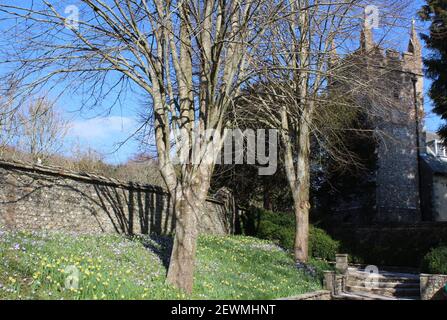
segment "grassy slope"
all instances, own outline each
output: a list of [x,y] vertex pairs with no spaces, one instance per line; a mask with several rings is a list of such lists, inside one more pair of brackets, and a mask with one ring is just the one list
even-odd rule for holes
[[[117,235],[83,236],[55,234],[0,233],[0,299],[181,299],[185,298],[202,299],[268,299],[282,297],[321,289],[320,282],[297,271],[290,256],[269,242],[251,238],[235,236],[229,237],[201,236],[198,247],[196,277],[194,292],[191,297],[187,297],[164,283],[166,270],[162,262],[168,253],[166,239],[156,242],[148,238],[127,239]],[[66,283],[70,270],[70,266],[76,266],[80,273],[79,288],[66,289]]]

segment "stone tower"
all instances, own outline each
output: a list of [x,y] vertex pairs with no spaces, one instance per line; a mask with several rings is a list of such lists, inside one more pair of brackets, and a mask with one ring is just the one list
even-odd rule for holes
[[[420,191],[420,161],[419,152],[422,145],[423,95],[422,54],[421,45],[413,22],[410,34],[410,39],[407,51],[401,54],[393,50],[388,50],[383,54],[375,54],[373,60],[375,65],[387,71],[380,77],[381,87],[389,102],[383,111],[382,116],[375,121],[375,127],[377,138],[376,207],[375,222],[402,222],[413,223],[421,220]],[[362,36],[362,46],[365,51],[375,47],[372,36],[371,30],[363,32],[368,36]],[[377,105],[373,108],[378,109],[383,106]]]
[[340,81],[329,79],[329,90],[335,90],[342,93],[346,91],[352,92],[357,104],[367,111],[366,120],[367,131],[371,130],[375,133],[371,138],[373,145],[364,147],[375,151],[375,155],[371,154],[374,163],[368,168],[363,177],[355,177],[356,187],[345,187],[346,192],[336,194],[333,203],[334,220],[362,224],[397,222],[411,223],[421,221],[420,188],[419,174],[420,170],[420,159],[418,150],[423,146],[422,140],[423,99],[422,48],[414,24],[412,25],[407,51],[403,53],[393,50],[384,50],[374,42],[372,30],[365,25],[361,33],[359,49],[340,61],[334,54],[333,49],[331,60],[344,66],[340,79],[354,79],[361,83],[368,84],[368,89],[355,88],[356,81]]

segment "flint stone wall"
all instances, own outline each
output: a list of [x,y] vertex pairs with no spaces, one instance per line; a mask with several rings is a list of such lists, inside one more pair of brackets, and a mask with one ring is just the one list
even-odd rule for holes
[[296,296],[293,296],[285,298],[277,299],[280,300],[332,300],[331,292],[327,290],[319,290],[321,291],[312,292]]
[[[4,161],[0,160],[0,228],[18,230],[35,231],[40,230],[84,233],[169,234],[174,230],[175,222],[168,195],[162,188],[155,186],[126,183],[86,173],[76,173],[57,168]],[[207,202],[200,218],[199,233],[226,234],[231,232],[232,212],[228,212],[224,203],[210,198]]]
[[447,275],[424,274],[420,274],[420,278],[421,300],[447,300],[447,295],[443,291],[444,286],[447,284]]

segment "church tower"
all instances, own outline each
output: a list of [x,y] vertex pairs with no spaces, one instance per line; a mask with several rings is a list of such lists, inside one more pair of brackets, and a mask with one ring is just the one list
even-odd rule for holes
[[402,222],[411,223],[421,221],[420,186],[420,152],[423,145],[422,138],[423,99],[422,48],[413,22],[410,34],[410,38],[407,52],[401,55],[396,51],[388,50],[383,58],[382,66],[389,71],[383,82],[387,91],[383,93],[389,98],[390,104],[385,116],[377,120],[376,129],[378,134],[377,153],[376,196],[376,222]]
[[331,61],[348,67],[342,68],[342,76],[335,79],[357,79],[361,83],[367,83],[368,87],[363,90],[355,87],[355,81],[330,81],[330,92],[354,92],[353,96],[357,104],[365,111],[363,123],[368,136],[361,151],[356,151],[364,162],[364,172],[350,177],[348,173],[340,178],[338,190],[334,191],[332,208],[334,220],[360,224],[385,223],[415,223],[422,220],[421,208],[420,185],[421,159],[419,155],[424,145],[422,132],[423,116],[423,75],[422,48],[413,22],[410,32],[410,38],[406,52],[402,53],[395,50],[385,50],[375,43],[372,30],[365,23],[360,38],[360,46],[358,50],[342,59],[337,58],[333,47]]

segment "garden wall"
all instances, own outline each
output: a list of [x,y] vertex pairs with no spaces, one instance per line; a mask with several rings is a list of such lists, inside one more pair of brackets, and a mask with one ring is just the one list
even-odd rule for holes
[[[16,230],[53,230],[67,232],[92,233],[103,232],[107,233],[144,234],[152,233],[169,234],[174,230],[175,222],[170,205],[169,196],[162,188],[155,186],[126,183],[91,174],[71,172],[60,168],[26,164],[17,162],[9,162],[0,160],[0,227]],[[200,218],[199,232],[203,233],[224,234],[231,233],[233,217],[231,212],[224,203],[210,198],[207,202]]]

